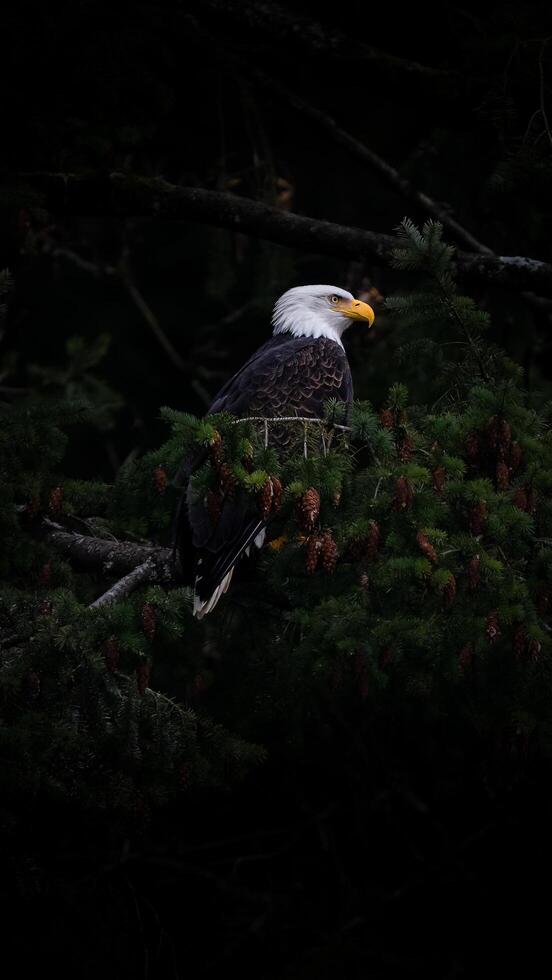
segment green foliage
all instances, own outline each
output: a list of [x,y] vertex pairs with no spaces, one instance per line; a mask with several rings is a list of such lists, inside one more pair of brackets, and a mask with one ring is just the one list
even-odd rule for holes
[[[451,268],[452,253],[433,222],[420,231],[407,221],[396,263],[417,274],[421,291],[389,304],[399,324],[423,322],[442,372],[432,378],[429,404],[413,404],[405,381],[393,383],[382,406],[357,401],[349,420],[337,403],[327,403],[324,421],[279,423],[217,415],[204,420],[166,407],[160,413],[171,429],[160,449],[126,460],[112,484],[66,478],[61,467],[72,423],[97,425],[103,389],[82,382],[96,366],[101,344],[88,354],[76,343],[69,348],[75,368],[47,380],[39,395],[2,409],[3,576],[12,580],[0,589],[2,736],[8,797],[44,793],[81,797],[90,805],[134,816],[194,786],[223,785],[263,759],[262,741],[273,751],[299,750],[311,732],[327,732],[328,716],[357,717],[359,736],[386,741],[394,725],[431,729],[434,720],[450,719],[459,753],[464,743],[504,744],[521,725],[535,750],[549,754],[551,657],[549,611],[552,604],[552,442],[548,419],[528,406],[514,367],[481,341],[485,320],[471,301],[457,295]],[[191,483],[196,498],[222,506],[227,496],[240,497],[250,509],[272,507],[268,546],[236,575],[231,591],[202,623],[194,620],[189,588],[147,585],[113,605],[91,609],[90,604],[111,582],[106,569],[80,570],[54,551],[43,528],[52,520],[79,534],[168,546],[186,464],[193,456],[198,464]],[[304,496],[316,489],[321,506],[309,523],[303,508]],[[283,485],[281,499],[271,495],[277,479]],[[25,764],[32,755],[36,764],[31,777]],[[425,318],[416,322],[418,298]]]
[[109,335],[104,333],[89,342],[78,336],[71,337],[66,344],[67,363],[61,368],[31,365],[29,369],[30,376],[40,385],[39,389],[49,396],[62,395],[68,405],[79,405],[88,423],[104,433],[113,427],[115,415],[122,406],[121,396],[95,374],[94,370],[106,356],[111,342]]
[[[109,586],[109,571],[75,568],[52,548],[47,533],[53,522],[76,534],[116,540],[116,532],[130,540],[144,534],[151,544],[172,525],[176,494],[159,470],[161,462],[174,477],[185,448],[184,429],[199,432],[199,421],[172,413],[174,434],[162,449],[122,466],[113,484],[67,478],[62,469],[64,455],[75,425],[80,433],[92,427],[106,427],[118,401],[91,372],[109,347],[104,337],[88,349],[80,340],[68,343],[68,369],[34,372],[41,382],[37,392],[0,407],[0,528],[2,535],[0,601],[0,743],[4,806],[17,808],[34,799],[78,799],[85,808],[106,813],[126,826],[143,826],[152,807],[196,786],[225,786],[263,758],[263,751],[239,738],[187,704],[180,704],[151,687],[157,673],[163,679],[163,655],[184,663],[178,682],[184,694],[192,689],[199,666],[200,633],[191,616],[191,600],[188,588],[151,588],[110,606],[90,609],[90,602]],[[143,621],[146,602],[153,606],[153,626]]]

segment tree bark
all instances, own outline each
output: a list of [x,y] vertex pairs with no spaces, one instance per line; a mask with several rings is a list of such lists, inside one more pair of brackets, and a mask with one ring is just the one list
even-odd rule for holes
[[105,592],[90,604],[89,608],[99,608],[107,605],[111,605],[128,595],[140,586],[156,579],[156,566],[150,557],[143,564],[139,565],[125,576],[117,581]]
[[[105,215],[125,217],[151,217],[166,220],[193,220],[218,227],[227,228],[287,246],[335,256],[370,259],[383,264],[389,261],[398,242],[393,236],[294,214],[233,194],[171,184],[161,178],[151,178],[115,173],[108,175],[71,175],[46,173],[21,175],[20,180],[43,194],[45,207],[56,215]],[[523,256],[499,256],[457,251],[455,261],[458,273],[466,280],[518,290],[532,290],[547,296],[552,295],[552,264]]]
[[77,565],[90,570],[97,569],[108,575],[123,576],[148,563],[151,571],[150,580],[160,581],[169,583],[176,578],[176,570],[172,550],[168,548],[154,548],[126,541],[118,541],[79,534],[69,531],[48,518],[43,518],[42,527],[45,536],[55,549]]

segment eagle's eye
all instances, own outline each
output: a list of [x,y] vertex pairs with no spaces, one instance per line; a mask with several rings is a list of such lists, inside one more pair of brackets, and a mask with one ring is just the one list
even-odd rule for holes
[[330,303],[333,305],[337,305],[339,302],[340,298],[338,295],[334,294],[330,296]]

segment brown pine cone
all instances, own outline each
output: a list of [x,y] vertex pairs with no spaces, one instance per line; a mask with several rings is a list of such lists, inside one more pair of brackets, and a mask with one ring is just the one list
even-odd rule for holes
[[150,671],[151,669],[149,664],[145,662],[141,662],[136,669],[137,686],[140,696],[143,696],[147,688],[149,683]]
[[419,531],[416,536],[416,539],[422,553],[433,563],[437,562],[438,558],[435,549],[423,531]]
[[278,513],[281,508],[283,489],[282,484],[278,477],[274,476],[271,476],[272,487],[273,491],[272,502],[272,509],[274,513]]
[[224,495],[230,498],[233,496],[237,485],[237,480],[229,464],[224,462],[219,465],[218,472],[221,488]]
[[320,496],[316,489],[311,487],[305,491],[296,503],[296,512],[298,521],[302,529],[308,531],[313,529],[320,513]]
[[312,574],[315,572],[319,562],[321,552],[322,544],[321,536],[314,534],[309,536],[306,542],[305,562],[305,566],[308,573]]
[[167,474],[165,470],[162,466],[157,466],[153,471],[153,482],[156,492],[161,495],[165,493],[167,482]]
[[466,568],[468,587],[472,592],[479,586],[480,580],[480,564],[481,564],[479,555],[475,555],[467,563]]
[[412,458],[413,452],[414,447],[412,441],[407,434],[400,442],[398,446],[398,453],[399,459],[403,462],[408,462]]
[[224,456],[223,441],[219,432],[216,430],[209,444],[209,454],[212,465],[217,469],[218,469],[222,462]]
[[438,465],[433,472],[433,488],[438,495],[442,494],[446,478],[446,470],[442,465]]
[[501,633],[498,618],[498,613],[496,609],[490,612],[487,617],[485,626],[485,630],[489,643],[493,643],[497,640]]
[[142,619],[142,624],[144,632],[150,641],[154,639],[156,628],[156,611],[154,606],[150,603],[145,603],[142,609],[141,617]]
[[103,653],[106,666],[109,672],[113,673],[117,671],[119,666],[119,647],[117,641],[113,636],[104,642],[103,647]]
[[268,520],[272,506],[273,494],[273,485],[270,477],[264,484],[257,496],[258,509],[261,517],[264,521]]
[[370,526],[366,540],[366,548],[365,553],[367,558],[372,560],[377,557],[378,551],[380,545],[381,535],[379,524],[375,521],[371,521]]
[[395,492],[392,504],[392,509],[399,512],[410,508],[413,498],[413,490],[407,479],[403,476],[397,478],[395,485]]
[[320,555],[322,567],[327,573],[333,573],[337,564],[338,552],[337,545],[332,535],[331,531],[327,531],[322,535]]
[[346,550],[346,560],[353,562],[358,561],[363,558],[374,560],[377,556],[381,536],[379,526],[376,521],[371,521],[369,530],[366,535],[356,536],[349,541]]
[[469,528],[472,534],[477,536],[483,533],[487,517],[487,506],[485,500],[481,500],[471,508],[469,519]]
[[216,526],[220,518],[221,510],[221,502],[219,496],[213,490],[209,489],[206,496],[206,504],[210,521],[213,526]]
[[524,487],[518,487],[513,496],[512,501],[514,505],[519,509],[523,511],[528,511],[528,504],[527,493]]
[[52,489],[50,493],[49,502],[49,509],[52,514],[60,514],[62,506],[63,490],[61,486],[59,486]]
[[498,461],[496,468],[496,486],[498,490],[504,490],[508,488],[510,478],[509,469],[506,463],[502,461]]

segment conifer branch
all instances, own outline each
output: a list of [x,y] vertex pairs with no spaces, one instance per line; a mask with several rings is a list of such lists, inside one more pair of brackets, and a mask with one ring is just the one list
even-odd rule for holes
[[[18,179],[43,192],[46,207],[54,213],[62,215],[98,214],[125,217],[153,217],[169,221],[194,220],[208,225],[227,228],[287,246],[306,249],[314,253],[350,257],[369,257],[375,262],[388,263],[399,242],[393,236],[298,215],[234,194],[172,184],[162,179],[120,174],[83,176],[66,174],[39,173],[23,175]],[[458,251],[453,259],[457,272],[466,279],[517,290],[536,290],[545,295],[552,295],[552,264],[523,256],[500,256]]]

